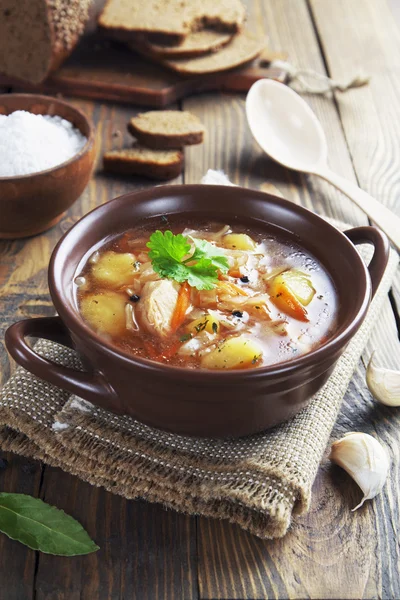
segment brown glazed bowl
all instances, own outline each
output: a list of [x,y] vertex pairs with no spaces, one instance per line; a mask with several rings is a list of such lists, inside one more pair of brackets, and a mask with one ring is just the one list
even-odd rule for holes
[[[53,252],[49,268],[49,285],[52,298],[59,317],[28,319],[12,325],[6,333],[6,344],[10,353],[17,362],[35,375],[113,412],[129,415],[149,425],[174,432],[199,436],[240,436],[257,432],[289,418],[301,409],[326,381],[347,344],[359,328],[366,314],[371,298],[381,279],[388,259],[389,246],[386,236],[374,227],[361,227],[349,230],[344,234],[313,213],[286,200],[257,191],[229,186],[181,185],[159,187],[126,195],[104,204],[85,216],[66,233]],[[326,268],[335,282],[339,301],[339,312],[337,330],[330,339],[317,349],[298,358],[263,368],[235,371],[192,370],[170,366],[126,354],[104,340],[85,324],[77,309],[73,280],[81,267],[83,257],[107,236],[122,232],[149,217],[173,214],[235,224],[263,226],[271,223],[291,233],[299,244],[312,253]],[[35,353],[25,341],[27,335],[57,341],[77,349],[89,371],[79,372],[53,363]],[[374,254],[368,269],[353,245],[365,242],[374,245]]]
[[65,211],[74,203],[84,190],[90,178],[95,158],[95,129],[89,119],[79,110],[70,104],[53,97],[30,94],[2,94],[0,98],[0,115],[7,115],[17,110],[23,110],[36,114],[59,116],[69,121],[87,137],[87,143],[74,157],[55,167],[37,173],[12,177],[0,177],[0,238],[21,238],[41,233],[56,224],[62,217]]

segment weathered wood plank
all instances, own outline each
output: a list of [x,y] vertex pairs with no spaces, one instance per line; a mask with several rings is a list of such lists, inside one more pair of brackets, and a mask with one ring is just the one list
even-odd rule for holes
[[[398,138],[400,131],[397,115],[400,107],[400,79],[399,70],[400,32],[385,1],[379,3],[368,0],[349,3],[342,0],[331,4],[322,0],[311,0],[311,5],[330,74],[335,78],[344,78],[350,75],[350,70],[361,68],[372,76],[369,86],[337,96],[337,103],[347,141],[352,157],[358,180],[363,188],[399,214],[398,194],[400,190]],[[375,556],[385,556],[384,562],[376,561],[380,568],[380,595],[391,598],[400,596],[400,578],[398,570],[400,559],[397,528],[400,521],[399,483],[398,478],[400,436],[398,426],[398,411],[391,409],[382,409],[375,405],[369,405],[369,411],[360,412],[360,401],[370,402],[370,395],[366,392],[359,395],[357,418],[364,416],[364,421],[359,424],[363,430],[369,426],[383,440],[391,455],[393,463],[392,474],[384,493],[374,505],[378,544]],[[392,312],[387,307],[369,346],[377,348],[379,358],[383,363],[396,368],[400,367],[400,345],[393,334],[396,330],[396,323]],[[397,275],[393,288],[395,301],[400,309],[400,274]],[[392,338],[387,338],[387,331],[392,331]],[[356,20],[359,26],[349,28]],[[351,426],[355,425],[353,416]]]
[[[370,535],[374,540],[374,544],[365,540],[370,549],[369,579],[367,583],[368,589],[363,593],[365,598],[377,597],[388,598],[395,598],[400,597],[400,577],[398,567],[400,563],[400,550],[398,542],[398,528],[400,520],[399,491],[399,482],[400,414],[398,410],[379,405],[374,401],[369,392],[365,387],[365,375],[364,368],[361,364],[352,382],[342,410],[333,432],[334,438],[339,438],[346,432],[350,430],[362,431],[372,434],[382,441],[388,451],[391,462],[391,469],[387,484],[382,493],[373,503],[369,503],[358,511],[359,517],[354,513],[354,518],[363,518],[366,514],[370,517],[369,521],[373,524]],[[362,496],[355,486],[351,486],[357,490],[355,506]],[[335,466],[334,471],[339,471]]]
[[[337,103],[347,143],[352,156],[357,177],[361,187],[400,215],[399,197],[400,191],[400,153],[398,149],[400,126],[398,117],[400,105],[400,30],[386,1],[358,0],[349,3],[343,0],[332,3],[322,0],[310,0],[329,71],[334,78],[347,78],[360,69],[372,76],[369,85],[337,96]],[[393,290],[398,312],[400,309],[400,272],[394,283]],[[400,355],[398,351],[392,358],[385,356],[391,366],[400,365]],[[392,320],[392,329],[395,324]]]
[[195,519],[143,502],[126,500],[83,482],[55,468],[46,468],[43,485],[43,500],[61,508],[79,520],[100,547],[97,553],[65,560],[49,555],[40,555],[35,590],[37,600],[78,600],[82,599],[111,600],[130,599],[153,600],[197,598]]
[[[28,600],[33,599],[35,571],[37,555],[33,552],[17,542],[11,540],[4,535],[0,535],[0,584],[0,600],[18,600],[22,598]],[[8,453],[0,452],[0,491],[38,495],[43,468],[39,463]],[[11,301],[12,307],[4,306],[8,299],[2,296],[1,280],[2,276],[4,254],[0,247],[0,388],[10,375],[10,365],[7,358],[3,340],[4,336],[3,332],[8,324],[6,314],[11,315],[18,301]],[[0,94],[9,92],[8,88],[0,87]],[[11,581],[11,585],[5,585]]]
[[[359,493],[356,487],[342,471],[323,464],[316,481],[310,514],[296,521],[290,534],[280,541],[263,542],[228,524],[199,519],[199,573],[200,595],[204,598],[289,598],[377,597],[387,589],[382,579],[386,566],[386,552],[395,559],[394,540],[384,535],[382,529],[384,519],[375,505],[370,505],[354,516],[350,511]],[[246,123],[243,98],[225,95],[206,95],[184,100],[184,108],[196,113],[206,124],[208,132],[204,148],[187,148],[188,163],[185,172],[185,183],[198,182],[208,168],[224,169],[234,183],[256,188],[271,181],[284,196],[318,212],[355,224],[368,224],[365,215],[344,196],[322,181],[293,173],[275,165],[264,156],[252,139]],[[267,30],[271,49],[288,51],[290,62],[324,72],[324,65],[307,3],[282,0],[253,2],[250,6],[250,23],[260,33]],[[335,103],[331,99],[312,96],[305,97],[319,118],[327,135],[331,168],[353,181],[357,180]],[[396,334],[392,310],[388,301],[378,327],[372,338],[369,348],[380,348],[384,359],[396,356]],[[346,397],[345,407],[339,421],[347,431],[367,426],[367,420],[360,422],[354,419],[360,395],[371,400],[365,385],[365,373],[361,370]],[[390,488],[383,503],[384,507],[392,503],[394,488]],[[384,436],[384,424],[379,422],[379,435]],[[398,464],[397,453],[393,450],[394,462]]]
[[[30,600],[34,598],[34,582],[37,553],[27,548],[18,542],[11,539],[0,533],[0,600]],[[26,459],[22,457],[6,453],[0,453],[0,491],[38,495],[42,469],[40,463]]]

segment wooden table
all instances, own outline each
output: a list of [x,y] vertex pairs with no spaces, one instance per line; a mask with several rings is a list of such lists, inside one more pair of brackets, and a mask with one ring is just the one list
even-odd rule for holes
[[[36,553],[0,535],[0,600],[56,599],[75,600],[159,599],[352,598],[400,598],[399,496],[400,410],[381,408],[373,404],[365,383],[365,365],[372,350],[377,348],[379,360],[391,367],[400,366],[399,324],[400,280],[398,276],[348,391],[334,436],[350,430],[371,431],[381,438],[390,451],[394,465],[384,493],[356,513],[349,512],[359,496],[358,488],[343,471],[324,462],[316,480],[310,513],[296,520],[284,540],[262,541],[224,522],[186,516],[140,501],[129,501],[83,483],[62,471],[13,455],[3,456],[0,462],[0,490],[33,494],[77,517],[102,549],[96,554],[70,560]],[[370,85],[332,98],[313,96],[306,97],[327,132],[331,166],[400,214],[400,52],[399,7],[394,0],[255,0],[249,5],[249,23],[260,35],[268,34],[271,49],[287,51],[292,63],[345,79],[362,69],[372,76]],[[223,169],[236,184],[269,190],[271,183],[286,197],[320,213],[356,224],[365,224],[368,219],[341,194],[317,179],[292,173],[266,160],[252,139],[246,123],[243,96],[211,94],[186,99],[180,107],[197,113],[209,131],[204,145],[186,149],[186,168],[178,183],[198,182],[208,168]],[[86,190],[59,225],[43,235],[24,240],[0,242],[1,376],[5,381],[12,371],[2,340],[5,328],[19,318],[52,314],[53,310],[48,294],[46,273],[50,252],[64,231],[92,208],[127,191],[150,185],[145,180],[106,178],[99,168]],[[136,108],[76,99],[76,103],[97,122],[99,153],[119,144],[118,131],[124,132],[126,122]]]

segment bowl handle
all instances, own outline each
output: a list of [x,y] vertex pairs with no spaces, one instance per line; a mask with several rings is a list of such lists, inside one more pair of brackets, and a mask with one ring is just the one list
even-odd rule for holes
[[34,351],[27,343],[25,339],[28,335],[57,342],[72,349],[73,345],[69,332],[59,317],[45,317],[22,320],[10,326],[5,333],[5,341],[7,349],[17,363],[38,377],[88,400],[106,407],[110,404],[110,400],[116,396],[114,391],[100,372],[84,372],[57,364],[43,357]]
[[390,246],[387,236],[378,228],[371,226],[362,226],[345,231],[344,233],[351,241],[355,245],[364,243],[368,243],[374,245],[374,253],[368,267],[372,285],[372,297],[374,296],[384,274],[389,258]]

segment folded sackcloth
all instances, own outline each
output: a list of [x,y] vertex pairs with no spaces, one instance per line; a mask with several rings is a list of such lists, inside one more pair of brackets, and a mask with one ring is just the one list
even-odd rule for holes
[[[386,271],[363,324],[348,346],[327,383],[306,408],[288,422],[263,433],[239,439],[216,439],[194,438],[168,433],[143,425],[130,417],[114,415],[41,380],[21,368],[17,369],[0,394],[0,447],[57,466],[91,483],[128,498],[142,498],[186,513],[226,519],[263,538],[281,537],[286,533],[293,515],[305,512],[310,504],[311,488],[350,379],[378,317],[398,264],[397,254],[392,250]],[[41,340],[36,344],[35,350],[50,360],[78,369],[80,362],[76,352],[52,342]],[[227,178],[223,183],[218,172],[212,172],[205,182],[230,184]]]

